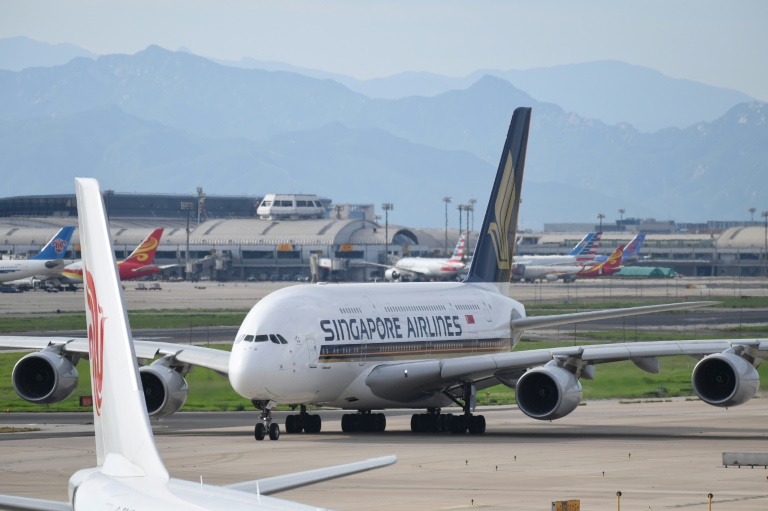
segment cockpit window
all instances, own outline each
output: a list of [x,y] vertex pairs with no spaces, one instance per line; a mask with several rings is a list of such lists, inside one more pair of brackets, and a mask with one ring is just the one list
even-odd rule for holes
[[254,341],[257,342],[265,342],[269,340],[269,336],[266,334],[259,334],[261,335],[256,335]]
[[281,344],[288,344],[288,342],[282,335],[278,334],[277,333],[277,338],[278,338]]
[[271,342],[272,342],[276,344],[280,344],[280,342],[276,335],[274,334],[270,334],[270,337],[269,335]]
[[246,342],[252,342],[254,338],[254,336],[249,334],[250,335],[245,335],[243,339]]

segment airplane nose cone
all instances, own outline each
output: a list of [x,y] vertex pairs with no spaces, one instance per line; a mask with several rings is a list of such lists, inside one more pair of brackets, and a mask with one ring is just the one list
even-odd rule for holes
[[249,399],[252,397],[252,384],[249,380],[250,371],[248,371],[249,363],[251,356],[250,350],[242,346],[236,345],[233,349],[229,361],[229,367],[228,378],[233,389],[240,395]]

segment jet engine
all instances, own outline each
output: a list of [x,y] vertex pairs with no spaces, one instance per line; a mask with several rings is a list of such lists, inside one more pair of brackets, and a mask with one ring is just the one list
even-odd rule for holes
[[178,372],[164,363],[162,359],[150,365],[142,367],[139,370],[143,390],[148,413],[151,418],[160,418],[174,413],[180,409],[186,401],[188,393],[188,385],[184,377]]
[[65,357],[55,352],[49,351],[39,351],[25,356],[16,363],[12,373],[12,382],[14,389],[20,397],[29,402],[37,404],[50,404],[59,402],[70,396],[76,388],[78,383],[78,373],[73,363]]
[[386,270],[384,275],[386,279],[392,281],[396,281],[400,279],[401,278],[401,274],[395,269],[391,268]]
[[733,353],[725,352],[707,356],[698,362],[692,373],[692,383],[695,393],[705,402],[713,406],[724,407],[740,405],[754,397],[759,389],[759,376],[755,368],[745,359]]
[[573,412],[580,403],[582,396],[582,387],[575,375],[567,370],[555,365],[546,365],[528,371],[519,378],[516,387],[516,398],[519,409],[529,417],[540,420],[552,420],[561,418]]

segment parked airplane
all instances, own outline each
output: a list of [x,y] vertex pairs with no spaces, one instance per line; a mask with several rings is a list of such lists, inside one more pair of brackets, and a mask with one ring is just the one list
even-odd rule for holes
[[384,265],[376,265],[386,267],[385,278],[391,281],[397,281],[406,278],[413,280],[421,279],[434,280],[454,279],[460,271],[465,268],[466,244],[467,232],[463,231],[458,241],[451,258],[445,259],[422,257],[405,257],[398,260],[394,266]]
[[596,256],[596,252],[600,243],[602,232],[590,232],[565,255],[537,255],[515,256],[513,260],[514,264],[519,264],[537,266],[583,262],[590,262],[595,260]]
[[[633,237],[631,241],[625,246],[622,256],[622,260],[623,264],[636,261],[641,258],[640,254],[645,238],[645,233],[639,233]],[[607,260],[608,256],[602,255],[598,255],[594,260],[601,262]]]
[[318,508],[267,496],[275,493],[389,465],[397,461],[394,455],[361,462],[240,483],[222,487],[200,483],[171,478],[157,450],[147,414],[143,389],[144,383],[139,374],[123,297],[115,267],[115,260],[98,183],[92,179],[76,179],[77,196],[85,279],[85,302],[88,337],[88,353],[90,357],[97,467],[77,471],[69,480],[69,501],[65,502],[6,495],[0,495],[0,508],[35,511],[86,511],[105,510],[164,511],[174,509],[193,509],[217,511],[243,510],[265,510],[310,511]]
[[623,254],[625,250],[624,245],[620,245],[613,253],[601,262],[592,261],[579,264],[528,265],[517,265],[515,269],[520,279],[529,282],[540,280],[555,281],[560,279],[567,283],[573,282],[578,278],[592,278],[608,276],[615,274],[623,267]]
[[[465,281],[391,284],[320,284],[287,287],[269,294],[252,308],[237,333],[231,353],[204,347],[134,340],[136,355],[142,360],[160,359],[140,369],[148,411],[157,418],[179,410],[187,397],[186,372],[194,365],[208,367],[227,377],[235,390],[262,410],[261,421],[256,424],[254,437],[278,439],[281,430],[270,414],[276,403],[300,406],[300,413],[287,417],[286,432],[320,432],[321,416],[307,414],[306,404],[336,407],[352,411],[342,418],[343,431],[384,431],[386,415],[373,412],[395,407],[427,410],[411,417],[413,432],[442,431],[481,433],[485,431],[485,417],[474,414],[476,392],[500,383],[514,387],[519,410],[538,421],[562,418],[577,409],[582,397],[581,378],[594,379],[596,364],[630,360],[639,368],[650,373],[659,373],[658,357],[684,354],[699,358],[692,375],[693,391],[708,404],[724,407],[745,403],[758,392],[759,378],[755,368],[768,354],[768,339],[664,341],[573,346],[518,352],[512,351],[526,330],[594,320],[697,307],[714,302],[691,302],[530,317],[521,303],[509,297],[509,283],[531,110],[519,107],[512,118],[472,263]],[[25,400],[42,404],[61,401],[75,390],[75,362],[87,352],[87,341],[73,338],[0,337],[0,346],[43,350],[25,356],[15,366],[12,377],[15,390]],[[453,404],[459,405],[458,414],[443,414],[443,409]]]
[[0,282],[9,282],[35,276],[44,276],[57,274],[69,261],[64,260],[74,227],[62,227],[38,254],[28,259],[20,260],[0,260]]
[[[122,281],[139,278],[157,273],[162,268],[153,263],[156,251],[165,228],[159,228],[152,231],[134,251],[124,260],[117,263],[119,271],[119,276]],[[83,265],[82,261],[77,261],[66,266],[62,272],[63,281],[66,283],[83,283]]]

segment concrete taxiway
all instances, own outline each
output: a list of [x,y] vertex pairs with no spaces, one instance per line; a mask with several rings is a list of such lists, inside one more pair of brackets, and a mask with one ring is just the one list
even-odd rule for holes
[[[323,432],[316,435],[283,435],[279,441],[256,442],[251,435],[255,413],[177,414],[154,425],[159,450],[174,477],[219,485],[391,454],[399,456],[399,462],[391,467],[280,494],[286,498],[338,510],[437,510],[482,508],[490,510],[549,510],[553,500],[581,499],[581,510],[617,509],[617,491],[622,491],[621,509],[707,509],[707,493],[714,494],[712,510],[749,511],[768,508],[768,469],[723,468],[722,452],[768,452],[768,399],[759,399],[725,411],[694,400],[679,399],[650,403],[607,401],[588,402],[567,418],[553,422],[532,421],[513,407],[483,408],[489,428],[485,435],[417,435],[409,432],[410,411],[388,413],[388,431],[382,434],[342,434],[339,411],[323,411]],[[0,435],[0,492],[65,500],[67,480],[76,469],[92,466],[95,461],[89,414],[66,414],[68,425],[57,426],[55,414],[40,414],[41,432]],[[0,424],[29,422],[30,416],[0,416]]]

